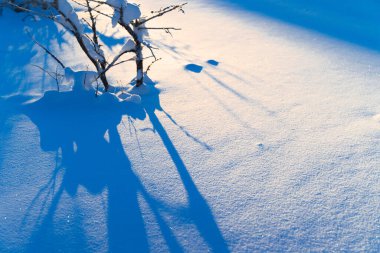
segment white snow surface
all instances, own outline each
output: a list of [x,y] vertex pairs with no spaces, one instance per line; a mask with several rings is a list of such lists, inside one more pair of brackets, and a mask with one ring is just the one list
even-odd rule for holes
[[[152,43],[160,49],[162,60],[154,65],[148,76],[158,84],[147,84],[142,87],[150,93],[134,91],[141,99],[140,105],[127,101],[121,102],[110,95],[80,99],[71,97],[70,92],[54,93],[55,82],[30,64],[49,66],[54,70],[56,63],[23,34],[22,14],[15,14],[5,11],[0,18],[0,28],[8,38],[0,40],[0,176],[0,252],[305,252],[380,252],[380,55],[378,51],[260,14],[256,12],[223,5],[216,1],[192,1],[185,9],[187,14],[174,13],[160,20],[158,25],[173,25],[183,28],[172,36],[156,31],[150,33]],[[85,69],[86,65],[79,65],[82,54],[73,39],[64,34],[63,41],[51,36],[55,26],[26,20],[38,39],[59,54],[66,65]],[[126,64],[110,72],[109,77],[116,82],[133,76],[136,67]],[[163,0],[147,0],[142,2],[143,14],[169,4]],[[107,51],[119,52],[124,42],[115,37]]]

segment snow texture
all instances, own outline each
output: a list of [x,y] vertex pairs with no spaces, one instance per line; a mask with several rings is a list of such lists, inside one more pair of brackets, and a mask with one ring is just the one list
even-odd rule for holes
[[[54,71],[57,64],[24,34],[24,14],[15,14],[5,10],[0,19],[1,34],[7,35],[0,42],[0,194],[0,252],[316,252],[380,252],[380,57],[379,2],[369,0],[327,1],[227,0],[193,1],[185,9],[187,14],[176,13],[160,19],[156,25],[174,25],[183,29],[172,36],[156,31],[150,34],[152,44],[160,49],[161,62],[154,65],[140,90],[126,84],[135,77],[134,62],[118,66],[108,73],[112,84],[121,83],[114,94],[105,93],[97,98],[88,91],[80,95],[62,84],[62,92],[57,93],[54,80],[30,64],[35,64]],[[67,33],[55,38],[63,30],[45,21],[35,22],[30,17],[25,19],[37,39],[59,55],[68,67],[86,70],[85,56]],[[100,30],[109,32],[102,38],[110,46],[103,49],[117,54],[125,43],[121,31],[114,36],[110,25],[103,24]],[[142,2],[142,14],[169,4],[163,0],[147,0]],[[82,84],[83,74],[73,76]]]

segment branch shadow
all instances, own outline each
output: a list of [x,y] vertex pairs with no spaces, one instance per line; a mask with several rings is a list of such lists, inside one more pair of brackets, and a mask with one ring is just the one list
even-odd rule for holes
[[[201,236],[213,252],[229,252],[227,244],[213,216],[212,211],[206,200],[198,190],[185,164],[155,112],[161,109],[158,90],[143,97],[141,105],[118,101],[110,95],[98,98],[78,96],[72,92],[46,92],[42,98],[21,107],[21,111],[39,128],[41,150],[48,152],[56,151],[59,157],[51,178],[32,201],[25,215],[23,224],[35,223],[26,252],[86,252],[88,242],[82,225],[83,217],[77,217],[74,226],[69,227],[59,223],[55,217],[64,193],[74,199],[78,199],[78,187],[84,187],[90,195],[97,196],[107,192],[107,230],[109,252],[151,252],[147,231],[139,201],[139,197],[143,198],[152,212],[167,246],[171,252],[183,252],[185,249],[163,216],[163,212],[178,216],[185,215],[197,228]],[[133,170],[131,162],[122,143],[121,137],[117,128],[126,116],[132,120],[144,120],[148,118],[170,156],[179,174],[188,199],[188,206],[185,213],[177,212],[176,207],[170,207],[153,197],[144,186],[139,177]],[[38,218],[33,222],[31,213],[37,211]]]
[[[2,81],[0,84],[0,95],[2,96],[20,93],[42,92],[43,90],[56,89],[56,85],[52,85],[52,79],[45,73],[31,66],[32,62],[47,70],[52,70],[51,67],[55,70],[55,66],[49,66],[48,61],[49,56],[46,54],[40,54],[40,50],[27,34],[32,33],[40,43],[46,45],[49,49],[52,44],[59,46],[67,42],[62,38],[64,33],[53,23],[42,20],[33,19],[33,16],[23,13],[15,13],[8,9],[4,9],[3,15],[0,19],[0,27],[2,27],[2,33],[7,37],[1,40],[0,55],[0,77]],[[38,87],[31,86],[38,83]]]
[[[202,73],[212,80],[212,83],[222,88],[242,101],[251,105],[259,109],[269,116],[273,116],[277,113],[263,104],[259,101],[252,98],[248,97],[241,92],[234,88],[230,85],[206,69],[199,65],[191,63],[184,66],[184,69],[190,73],[201,74]],[[234,79],[241,81],[245,79],[239,78],[231,73],[224,70],[218,71],[219,72],[228,75]],[[215,68],[221,63],[214,60],[208,60],[207,63]]]
[[[178,172],[188,197],[188,208],[187,212],[190,218],[197,228],[199,232],[210,248],[214,252],[229,252],[228,246],[214,218],[210,207],[205,199],[197,188],[185,164],[165,129],[161,123],[155,112],[156,109],[161,109],[156,107],[154,102],[152,103],[151,98],[145,98],[142,102],[145,110],[155,130],[158,134],[162,142],[169,154]],[[155,101],[159,97],[158,96],[152,100]]]
[[201,60],[188,52],[187,46],[177,47],[173,49],[168,43],[162,42],[154,42],[174,59],[182,63],[183,60],[190,62],[182,67],[189,75],[195,81],[205,90],[209,93],[211,97],[215,100],[230,114],[247,128],[251,128],[249,125],[243,122],[234,114],[232,109],[227,106],[223,99],[219,98],[213,91],[202,84],[196,76],[206,75],[212,82],[211,83],[225,90],[232,95],[238,98],[243,102],[253,107],[257,108],[269,116],[275,116],[277,112],[268,107],[260,101],[251,97],[246,96],[244,92],[237,90],[232,84],[225,81],[220,76],[224,75],[236,82],[247,85],[249,89],[253,79],[256,82],[263,83],[263,81],[256,77],[251,73],[246,73],[239,69],[239,72],[234,73],[232,66],[222,66],[218,60],[214,59],[205,60],[204,64],[196,64]]

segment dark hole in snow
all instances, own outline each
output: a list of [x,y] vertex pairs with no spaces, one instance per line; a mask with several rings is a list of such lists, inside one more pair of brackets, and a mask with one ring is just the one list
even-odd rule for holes
[[219,64],[219,62],[214,60],[208,60],[207,63],[214,66],[218,66]]
[[195,64],[189,64],[185,66],[185,69],[192,72],[197,73],[201,73],[203,69],[203,67]]

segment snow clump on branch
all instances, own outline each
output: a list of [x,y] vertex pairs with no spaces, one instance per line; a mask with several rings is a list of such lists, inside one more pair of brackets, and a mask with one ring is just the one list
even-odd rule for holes
[[104,52],[99,48],[95,48],[95,44],[90,40],[84,32],[85,31],[85,27],[72,6],[67,0],[57,0],[57,10],[61,15],[56,16],[56,21],[69,30],[81,37],[81,39],[87,51],[94,60],[104,61],[105,57],[104,56]]
[[141,12],[139,6],[135,4],[129,3],[125,0],[107,0],[106,3],[114,9],[114,13],[112,19],[112,24],[114,28],[117,24],[118,24],[120,19],[121,19],[123,23],[129,24],[132,21],[141,17]]

